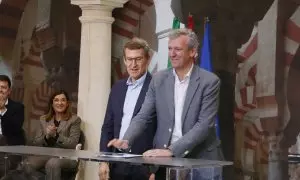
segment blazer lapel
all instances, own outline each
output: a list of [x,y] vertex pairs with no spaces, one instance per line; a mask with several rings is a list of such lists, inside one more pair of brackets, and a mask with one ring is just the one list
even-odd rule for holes
[[138,99],[134,110],[133,117],[138,113],[144,101],[145,97],[146,94],[149,86],[149,84],[151,80],[151,76],[148,72],[145,79],[145,80],[140,93]]
[[117,112],[119,112],[121,119],[117,118],[116,120],[115,118],[116,127],[121,127],[121,123],[123,115],[123,111],[124,105],[126,94],[128,87],[126,83],[128,81],[124,81],[122,84],[120,91],[117,93],[119,94],[118,98],[118,102],[119,102],[117,107],[119,108]]
[[120,104],[119,108],[121,109],[119,109],[121,113],[121,116],[123,116],[123,109],[126,95],[128,87],[126,83],[128,81],[124,81],[124,82],[122,85],[121,91],[120,89],[119,93],[119,106]]
[[186,116],[187,113],[192,100],[197,89],[198,89],[199,83],[198,79],[200,78],[198,74],[198,72],[195,66],[194,66],[190,79],[187,91],[182,113],[182,124],[184,123]]
[[43,120],[45,128],[44,127],[44,132],[46,135],[47,127],[50,125],[54,125],[54,121],[52,117],[52,119],[48,121],[45,120],[44,122]]
[[61,132],[67,124],[69,122],[66,120],[61,120],[59,125],[57,129],[57,133]]
[[4,121],[8,118],[5,117],[9,117],[9,116],[14,110],[13,111],[14,105],[13,107],[12,103],[10,99],[8,99],[8,103],[9,104],[5,105],[7,110],[6,111],[4,115],[3,116],[2,121]]
[[172,118],[171,118],[173,121],[175,114],[174,97],[174,92],[175,78],[172,73],[172,70],[168,71],[170,72],[169,75],[166,80],[165,87],[165,95],[168,106],[169,112]]

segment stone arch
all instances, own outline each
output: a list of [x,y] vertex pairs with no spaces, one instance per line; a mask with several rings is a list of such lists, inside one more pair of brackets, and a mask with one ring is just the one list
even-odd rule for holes
[[[10,64],[10,68],[14,73],[10,72],[12,75],[12,81],[13,86],[12,91],[11,98],[18,101],[23,101],[24,95],[23,69],[23,64],[18,62],[18,67],[14,67],[15,63],[12,57],[13,50],[15,45],[20,24],[22,19],[23,13],[29,0],[2,0],[0,3],[0,54],[7,63]],[[25,53],[21,50],[20,59],[22,59]]]
[[112,64],[113,69],[112,70],[113,81],[121,78],[127,76],[123,69],[122,56],[122,48],[125,43],[130,39],[136,36],[140,36],[139,32],[141,23],[140,22],[141,17],[154,6],[154,0],[131,0],[125,3],[123,8],[118,8],[113,11],[113,16],[115,20],[112,26]]
[[2,0],[0,6],[0,22],[1,20],[0,27],[0,50],[1,48],[0,55],[1,55],[8,58],[10,57],[15,41],[18,31],[19,25],[21,21],[22,15],[27,4],[28,0]]
[[[130,0],[125,4],[123,8],[118,8],[113,11],[113,17],[116,19],[112,26],[113,42],[113,49],[121,50],[120,46],[130,39],[135,36],[139,36],[140,19],[154,4],[154,0]],[[13,50],[22,16],[28,2],[28,0],[3,0],[0,5],[0,19],[13,19],[11,23],[6,21],[1,21],[0,28],[0,48],[2,44],[10,44],[5,51],[9,54]],[[37,33],[43,33],[41,32],[37,32],[34,28],[32,35],[28,41],[30,41],[29,52],[25,54],[23,46],[20,61],[20,66],[15,73],[15,77],[13,81],[17,81],[20,87],[15,90],[15,99],[22,101],[24,96],[23,65],[25,64],[35,68],[44,69],[45,63],[41,57],[42,49],[40,40],[37,36]],[[40,101],[41,97],[44,100],[52,92],[51,85],[44,80],[37,86],[32,98],[33,98],[32,110],[30,113],[30,118],[36,119],[43,113],[43,109],[47,106],[46,102]],[[115,75],[115,79],[118,79],[126,75],[122,70],[122,64],[120,60],[121,56],[115,58],[113,55],[112,59],[113,67],[112,71]],[[117,58],[117,62],[113,60]],[[76,107],[74,107],[74,111],[76,111]],[[121,54],[119,51],[117,54]]]
[[113,13],[113,17],[115,18],[115,22],[113,23],[113,27],[112,29],[113,33],[120,35],[129,39],[134,37],[136,34],[137,29],[139,24],[139,16],[142,16],[150,7],[154,5],[154,4],[153,0],[131,0],[126,3],[125,3],[123,8],[119,8],[115,9]]
[[[14,82],[13,91],[10,97],[15,100],[22,101],[27,107],[27,117],[30,122],[26,123],[27,131],[31,133],[31,126],[35,124],[31,120],[39,119],[40,115],[43,115],[50,95],[53,91],[52,85],[55,84],[50,80],[57,79],[62,76],[56,77],[43,76],[44,72],[49,71],[49,65],[49,61],[46,62],[43,54],[45,50],[47,50],[53,46],[53,38],[48,36],[53,32],[51,28],[40,26],[40,24],[35,24],[35,20],[32,25],[29,25],[27,29],[30,34],[26,34],[26,38],[20,28],[23,23],[24,18],[33,17],[32,20],[35,19],[36,14],[27,14],[28,10],[27,8],[37,10],[37,1],[19,0],[2,0],[0,4],[0,56],[4,56],[6,60],[19,65],[11,71],[13,71],[12,81]],[[34,73],[34,74],[41,73],[39,78],[33,78],[30,85],[26,84],[31,88],[24,88],[25,80],[28,84],[29,76],[26,78],[23,73],[24,69],[24,65],[28,65],[25,67]],[[78,17],[80,16],[81,12],[79,7],[71,4],[69,0],[61,1],[62,4],[70,4],[70,10],[71,14],[75,14],[72,20],[76,19],[78,22],[75,23],[80,24]],[[72,103],[73,112],[76,113],[77,109],[77,92],[71,91],[70,95],[74,103]],[[59,63],[66,66],[66,59],[75,58],[67,56],[73,51],[65,48],[63,54],[64,61]],[[21,50],[20,57],[15,59],[12,55],[19,47]],[[26,92],[24,89],[34,89],[31,92],[27,91],[27,98],[23,102]],[[73,32],[69,35],[73,37],[77,35],[80,40],[80,35]],[[60,72],[54,75],[62,75],[65,71]],[[19,39],[19,33],[23,36]],[[76,42],[79,48],[80,44]],[[51,0],[52,3],[56,0]],[[55,2],[60,3],[60,0]],[[73,21],[67,23],[73,23]],[[20,43],[20,39],[23,41]],[[3,45],[6,48],[2,48]]]
[[[135,36],[138,36],[139,27],[140,23],[139,20],[145,13],[148,10],[154,5],[154,0],[130,0],[125,4],[123,8],[114,9],[113,14],[115,21],[112,26],[113,38],[113,52],[117,53],[117,57],[113,55],[112,59],[113,67],[113,72],[119,79],[125,75],[122,71],[122,63],[119,61],[115,61],[120,59],[120,52],[115,51],[119,51],[121,46],[129,39]],[[9,19],[12,21],[3,21],[0,25],[0,48],[1,50],[0,55],[9,56],[13,49],[22,15],[27,4],[29,0],[3,0],[0,5],[0,19]]]

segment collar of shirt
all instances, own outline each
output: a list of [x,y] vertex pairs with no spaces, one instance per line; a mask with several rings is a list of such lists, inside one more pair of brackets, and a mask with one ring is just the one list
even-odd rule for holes
[[143,84],[146,78],[147,73],[147,71],[144,75],[137,80],[133,82],[131,77],[129,77],[126,83],[128,86],[136,87]]
[[186,80],[190,78],[192,71],[192,70],[194,66],[194,65],[193,63],[190,69],[186,75],[184,77],[182,81],[180,81],[178,76],[174,68],[173,69],[173,74],[175,77],[175,79],[176,81],[181,83],[186,81]]
[[[1,117],[2,116],[6,113],[7,109],[6,107],[5,110],[2,112],[0,112]],[[8,104],[8,98],[5,103],[5,106],[9,105]]]

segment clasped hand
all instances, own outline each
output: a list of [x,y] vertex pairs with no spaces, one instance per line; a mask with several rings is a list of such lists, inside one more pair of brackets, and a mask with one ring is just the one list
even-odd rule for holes
[[53,125],[49,125],[46,130],[46,136],[47,138],[51,137],[55,137],[57,132],[56,129],[57,131],[57,127]]

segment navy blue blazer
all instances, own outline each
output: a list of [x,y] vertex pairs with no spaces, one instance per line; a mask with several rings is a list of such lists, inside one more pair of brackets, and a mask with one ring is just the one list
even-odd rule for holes
[[[114,84],[111,90],[109,97],[105,118],[103,123],[100,141],[100,151],[105,152],[111,152],[113,151],[112,147],[108,148],[107,145],[109,141],[115,138],[119,138],[119,136],[123,114],[123,109],[126,93],[128,87],[126,83],[127,82],[127,78],[120,80]],[[153,147],[153,138],[155,134],[156,126],[156,118],[154,117],[153,123],[148,126],[139,138],[137,138],[131,147],[131,153],[136,154],[141,154],[146,151]],[[148,87],[152,78],[150,73],[147,73],[143,86],[140,93],[134,110],[133,117],[138,113],[144,101]]]
[[24,117],[24,105],[18,102],[16,102],[10,99],[8,99],[8,103],[6,106],[7,110],[3,117],[1,119],[1,123],[2,133],[5,138],[7,145],[24,145],[25,143],[25,133],[22,127],[23,127]]

